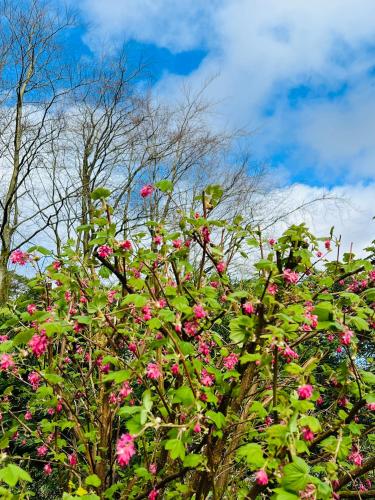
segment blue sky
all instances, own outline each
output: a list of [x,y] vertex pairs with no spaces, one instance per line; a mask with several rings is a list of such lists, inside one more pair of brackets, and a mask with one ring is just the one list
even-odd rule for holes
[[128,43],[129,56],[135,60],[141,57],[149,62],[154,78],[155,93],[161,99],[171,100],[178,99],[182,86],[187,84],[198,91],[206,81],[211,81],[206,90],[207,97],[218,104],[214,126],[244,127],[252,132],[249,142],[253,164],[267,164],[281,185],[301,184],[301,192],[315,194],[317,189],[327,189],[334,195],[347,196],[361,216],[350,224],[346,222],[345,230],[362,232],[375,212],[375,114],[375,22],[373,0],[259,0],[98,0],[78,0],[71,4],[79,11],[81,25],[72,36],[71,44],[81,54],[94,56],[103,50],[114,51],[124,42]]

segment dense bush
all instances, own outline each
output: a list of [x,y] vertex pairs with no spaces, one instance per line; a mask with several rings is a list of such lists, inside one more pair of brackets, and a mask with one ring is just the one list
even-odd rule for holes
[[[267,240],[238,217],[234,224],[210,219],[210,212],[222,194],[218,187],[209,187],[202,197],[202,213],[178,214],[180,231],[172,233],[163,225],[150,223],[145,231],[122,240],[119,236],[106,200],[107,191],[100,189],[92,194],[96,205],[95,224],[78,228],[90,236],[91,257],[81,255],[71,240],[58,261],[43,247],[13,253],[13,264],[34,267],[36,272],[29,284],[34,302],[24,294],[2,311],[0,355],[1,385],[1,498],[81,498],[153,499],[158,498],[226,498],[325,499],[375,495],[371,485],[375,459],[371,449],[375,400],[370,391],[375,378],[369,368],[372,359],[371,338],[375,325],[375,272],[372,262],[374,248],[368,249],[368,258],[356,260],[352,254],[340,256],[333,236],[317,240],[304,225],[290,227],[277,241]],[[250,250],[259,249],[259,257],[249,278],[241,279],[234,266],[227,267],[237,257],[246,262]],[[146,202],[157,188],[167,192],[173,188],[167,181],[141,189]],[[41,272],[41,258],[48,262]]]

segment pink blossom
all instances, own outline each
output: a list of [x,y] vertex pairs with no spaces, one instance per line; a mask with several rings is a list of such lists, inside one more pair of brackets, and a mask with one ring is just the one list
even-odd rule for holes
[[256,472],[256,481],[258,485],[262,485],[263,486],[268,484],[268,476],[264,469],[261,469]]
[[204,356],[208,356],[210,352],[210,348],[208,344],[204,342],[200,342],[199,345],[199,349],[198,347],[199,352],[203,354]]
[[276,294],[278,290],[278,286],[274,283],[272,283],[268,286],[267,290],[270,295],[274,295]]
[[319,250],[316,254],[316,255],[318,258],[322,257],[323,253],[320,251]]
[[155,475],[157,471],[157,467],[156,463],[151,463],[149,466],[149,472],[154,475]]
[[204,309],[202,305],[195,305],[193,308],[194,314],[196,319],[202,319],[206,317],[207,316],[207,312]]
[[8,335],[0,335],[0,343],[2,343],[8,341],[9,339]]
[[61,267],[61,262],[57,261],[54,261],[52,264],[53,269],[55,270],[59,270]]
[[148,184],[142,187],[140,191],[140,195],[144,198],[148,197],[149,196],[154,192],[154,188],[152,185]]
[[25,415],[24,416],[25,420],[28,421],[32,420],[33,417],[31,412],[30,411],[26,411]]
[[153,242],[155,245],[159,245],[162,244],[162,237],[160,235],[156,235],[155,237],[154,235]]
[[348,345],[351,343],[351,339],[354,334],[354,332],[350,330],[347,330],[346,332],[341,335],[340,339],[340,343],[343,345]]
[[35,334],[31,339],[28,344],[30,347],[33,353],[36,357],[40,357],[46,351],[48,342],[45,333],[44,334],[43,331],[39,334]]
[[27,305],[27,312],[31,315],[35,313],[37,309],[36,305],[34,304],[31,304]]
[[286,283],[289,283],[293,284],[297,283],[299,278],[298,273],[295,272],[289,269],[285,269],[283,273],[283,277]]
[[127,466],[130,461],[131,457],[136,453],[134,445],[134,437],[129,434],[122,434],[120,438],[117,442],[116,448],[116,452],[118,464],[122,467]]
[[149,363],[147,366],[147,372],[146,370],[147,376],[147,377],[154,380],[160,378],[162,374],[160,368],[158,364],[154,363]]
[[125,381],[122,386],[119,392],[119,395],[121,399],[124,399],[130,395],[133,391],[128,381]]
[[179,365],[176,363],[171,366],[171,373],[175,376],[179,375]]
[[13,251],[10,256],[11,263],[16,264],[18,264],[22,266],[26,264],[28,262],[29,258],[29,254],[26,252],[22,252],[20,249]]
[[251,315],[252,314],[255,312],[255,308],[253,304],[251,302],[247,302],[243,304],[242,308],[245,314]]
[[292,349],[288,346],[286,346],[282,354],[286,359],[288,363],[289,362],[293,359],[298,359],[299,355]]
[[368,403],[366,406],[368,410],[373,411],[375,411],[375,403]]
[[361,453],[357,450],[353,450],[349,456],[348,457],[349,461],[351,461],[354,465],[361,466],[363,461],[363,457]]
[[77,465],[78,461],[76,453],[73,452],[72,454],[68,455],[68,460],[69,464],[73,467]]
[[268,242],[270,246],[274,246],[276,244],[276,240],[272,238],[268,240]]
[[198,326],[196,322],[190,321],[188,321],[184,323],[184,329],[187,334],[187,335],[192,336],[196,335],[198,328]]
[[331,242],[330,240],[326,240],[324,243],[325,248],[329,251],[330,249],[331,251]]
[[217,281],[211,281],[210,284],[211,287],[215,288],[215,289],[219,287],[219,282]]
[[134,342],[130,342],[128,345],[128,349],[133,353],[135,354],[137,351],[137,344]]
[[197,423],[195,424],[193,429],[194,433],[200,433],[201,431],[201,427],[199,423]]
[[305,441],[313,441],[314,437],[314,433],[307,427],[308,428],[304,428],[302,432],[302,436]]
[[53,416],[55,413],[55,409],[51,407],[49,409],[48,407],[47,413],[51,416]]
[[324,403],[324,398],[322,396],[318,396],[320,397],[316,400],[316,404],[320,406],[321,405]]
[[157,301],[156,306],[161,309],[165,307],[167,305],[167,301],[163,298]]
[[215,379],[214,375],[210,374],[204,369],[202,369],[201,376],[201,381],[202,385],[207,386],[212,386],[214,382]]
[[108,303],[112,304],[116,299],[115,298],[115,297],[117,294],[118,293],[117,290],[109,290],[107,293],[107,297]]
[[50,464],[51,463],[48,463],[44,465],[43,470],[45,475],[50,475],[52,472],[52,468]]
[[146,321],[152,319],[151,308],[148,306],[144,306],[142,309],[143,316],[143,320]]
[[201,231],[202,232],[203,240],[205,243],[209,243],[210,241],[210,232],[208,228],[207,227],[203,227]]
[[313,387],[309,384],[305,384],[307,385],[300,386],[297,390],[299,398],[300,399],[305,400],[303,399],[308,399],[312,396],[313,392]]
[[28,377],[28,381],[29,381],[33,389],[33,390],[37,390],[39,386],[41,378],[39,374],[37,372],[33,371],[34,372],[29,373]]
[[223,358],[223,363],[226,369],[230,370],[234,369],[236,365],[238,362],[238,355],[234,353],[230,353],[228,356]]
[[3,353],[0,358],[0,371],[5,371],[15,366],[15,363],[12,356],[6,353]]
[[155,488],[149,493],[148,498],[150,500],[156,500],[157,497],[159,492]]
[[181,239],[177,239],[172,241],[172,244],[174,248],[179,249],[181,248],[182,244],[183,243]]
[[226,269],[226,265],[224,261],[221,261],[216,264],[217,271],[221,274],[224,273]]
[[119,247],[124,250],[132,250],[132,244],[130,240],[125,240],[119,243]]
[[349,402],[348,398],[344,396],[342,397],[338,400],[338,406],[342,407],[346,407]]
[[106,245],[101,245],[97,250],[97,254],[102,258],[106,258],[110,256],[113,252],[113,250],[110,246]]
[[42,445],[38,447],[36,451],[37,451],[37,455],[40,456],[45,456],[47,454],[48,450],[48,449],[46,445]]

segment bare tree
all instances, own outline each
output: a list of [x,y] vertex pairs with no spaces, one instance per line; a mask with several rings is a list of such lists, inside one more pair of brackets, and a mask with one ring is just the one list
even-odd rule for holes
[[31,234],[23,234],[20,228],[42,211],[40,207],[29,206],[29,212],[24,214],[24,204],[29,189],[31,176],[43,167],[46,152],[52,139],[59,132],[55,116],[62,98],[66,93],[66,83],[63,64],[59,63],[57,41],[61,31],[71,26],[72,18],[65,12],[63,18],[46,5],[37,0],[27,1],[27,7],[3,0],[0,6],[2,68],[2,103],[0,119],[0,152],[2,160],[1,169],[3,182],[0,203],[0,302],[6,301],[8,293],[8,280],[7,265],[17,231],[19,238],[15,245],[20,245],[31,240],[36,233],[44,229],[45,225],[33,228]]

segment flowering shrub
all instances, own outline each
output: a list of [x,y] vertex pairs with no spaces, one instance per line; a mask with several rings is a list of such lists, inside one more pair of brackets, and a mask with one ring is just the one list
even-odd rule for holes
[[[2,454],[1,498],[28,498],[34,474],[41,474],[55,485],[55,498],[119,499],[166,498],[272,498],[277,500],[345,498],[345,491],[371,491],[375,461],[371,448],[375,399],[371,391],[375,376],[368,370],[371,339],[375,324],[375,271],[372,264],[373,248],[367,258],[356,260],[350,253],[331,261],[325,257],[335,246],[334,238],[318,240],[302,225],[290,227],[278,240],[268,239],[246,227],[239,218],[231,224],[209,217],[222,192],[212,186],[203,195],[202,214],[180,214],[180,232],[171,232],[163,224],[148,223],[150,234],[139,233],[124,241],[119,240],[103,191],[93,224],[78,228],[89,234],[92,257],[82,256],[73,243],[30,282],[35,297],[32,304],[19,299],[6,313],[0,343]],[[251,278],[241,281],[231,266],[235,254],[244,257],[257,246],[262,251]],[[46,249],[36,248],[14,256],[14,263],[32,265],[39,251],[47,255]],[[145,198],[170,185],[145,186],[139,194]],[[198,261],[190,257],[193,248]],[[223,246],[230,239],[230,249]]]

